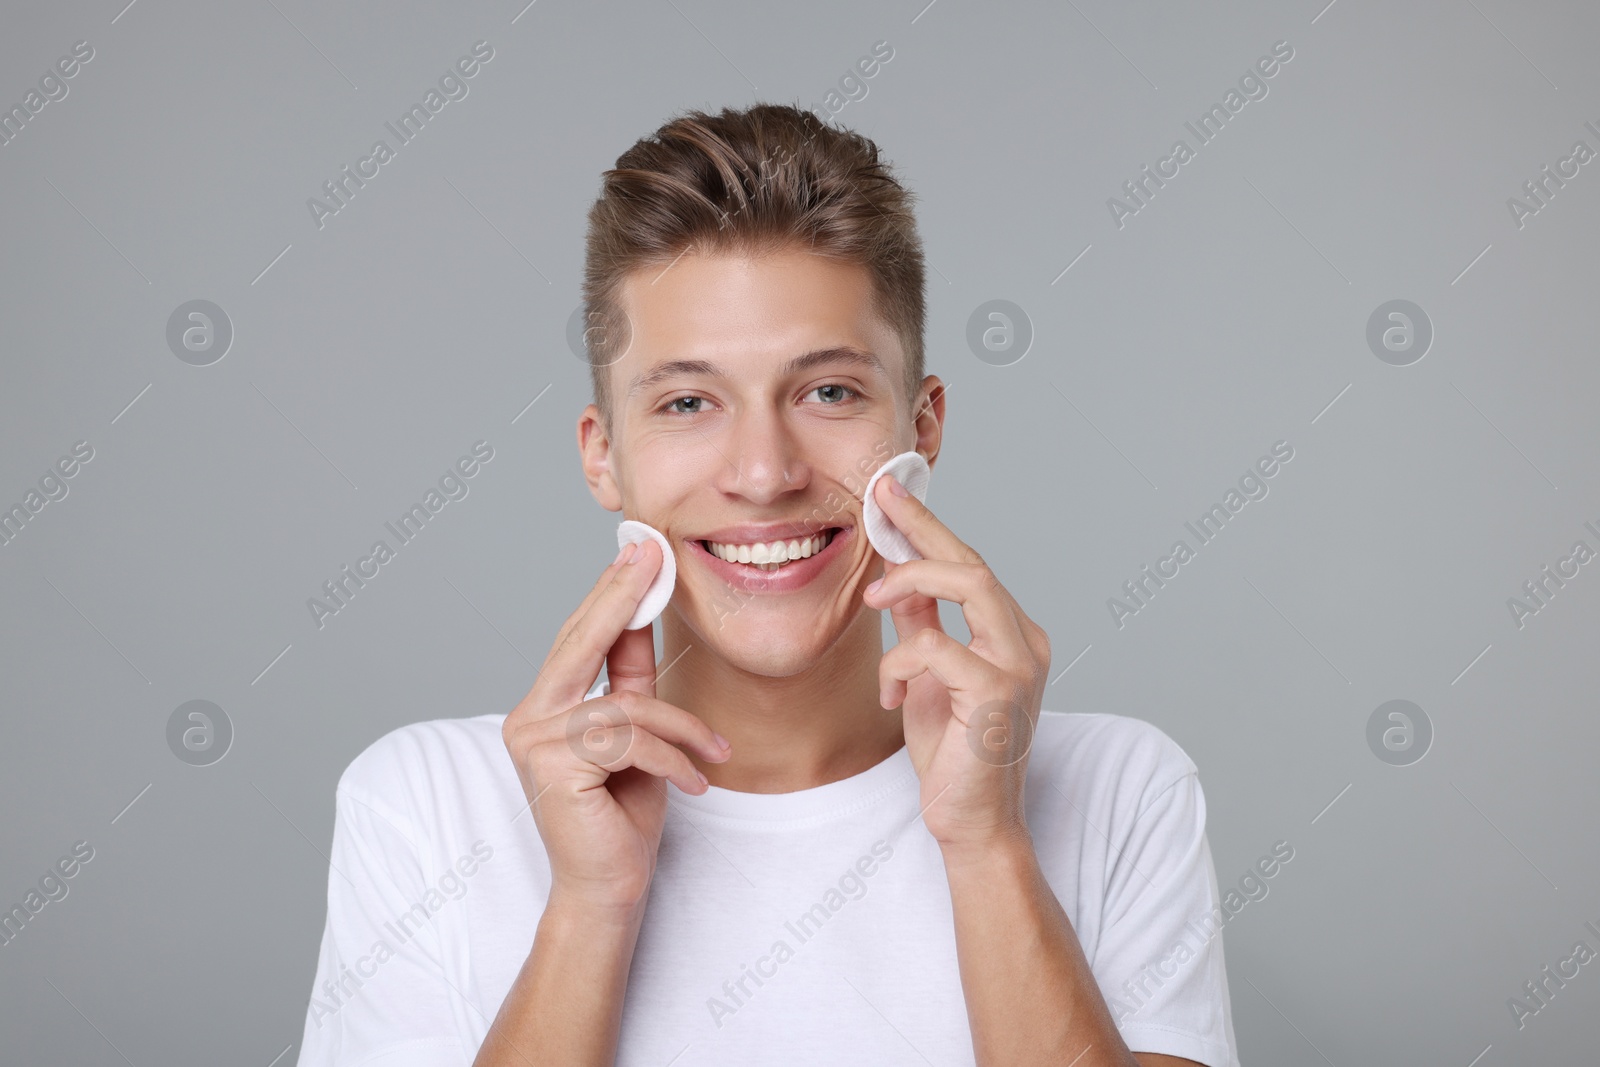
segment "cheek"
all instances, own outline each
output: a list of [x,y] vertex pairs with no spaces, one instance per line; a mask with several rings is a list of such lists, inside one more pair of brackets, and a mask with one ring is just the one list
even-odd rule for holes
[[699,434],[690,439],[679,436],[654,435],[643,437],[614,452],[612,472],[628,508],[644,514],[655,514],[692,498],[696,492],[709,487],[727,463]]
[[867,484],[879,463],[878,458],[870,454],[857,459],[852,468],[848,470],[840,480],[843,490],[851,495],[854,501],[861,501]]
[[[848,494],[859,504],[867,482],[886,459],[911,446],[900,447],[902,436],[896,427],[873,421],[851,426],[848,430],[841,428],[820,442],[812,453],[814,469],[831,479],[839,489]],[[909,431],[904,438],[910,440]]]

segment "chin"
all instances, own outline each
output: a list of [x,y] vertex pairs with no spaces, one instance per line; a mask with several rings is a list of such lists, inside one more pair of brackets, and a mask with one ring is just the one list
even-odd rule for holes
[[707,635],[712,650],[732,665],[751,674],[775,678],[791,677],[814,667],[834,645],[846,627],[842,625],[833,627],[831,632],[821,632],[815,619],[796,620],[761,618],[757,612],[747,611],[737,616],[724,618],[722,627]]
[[808,639],[805,644],[787,641],[779,645],[755,633],[748,640],[737,638],[731,641],[724,637],[713,649],[720,657],[739,670],[752,675],[773,678],[788,678],[803,673],[822,660],[827,650],[827,645],[812,646],[813,639]]

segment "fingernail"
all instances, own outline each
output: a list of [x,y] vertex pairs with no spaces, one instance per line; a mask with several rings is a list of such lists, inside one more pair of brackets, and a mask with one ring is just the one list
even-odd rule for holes
[[709,785],[708,780],[704,774],[696,770],[696,774],[702,785]]
[[618,553],[613,562],[613,565],[620,563],[631,546],[629,545],[624,545],[619,549]]
[[877,579],[866,587],[866,593],[870,595],[876,592],[880,588],[883,583],[883,579]]
[[714,732],[714,739],[721,748],[726,749],[731,747],[730,742],[720,734]]
[[891,474],[885,476],[885,480],[887,480],[892,493],[900,497],[904,497],[908,496],[908,492],[900,482]]
[[620,558],[625,565],[631,565],[636,561],[638,554],[638,545],[631,543],[624,547]]

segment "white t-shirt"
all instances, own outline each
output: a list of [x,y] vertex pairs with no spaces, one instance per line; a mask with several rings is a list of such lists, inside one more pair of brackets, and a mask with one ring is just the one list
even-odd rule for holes
[[[696,797],[671,786],[659,859],[629,976],[616,1061],[619,1067],[776,1064],[973,1065],[974,1059],[957,957],[951,901],[940,851],[919,817],[919,781],[904,748],[856,776],[796,793],[748,794],[715,787]],[[304,1067],[455,1067],[470,1064],[530,950],[550,885],[549,864],[501,735],[502,714],[414,723],[385,735],[352,761],[337,785],[327,916],[299,1062]],[[1043,871],[1070,920],[1129,1050],[1179,1055],[1212,1067],[1238,1067],[1221,938],[1222,911],[1205,829],[1206,809],[1196,767],[1177,744],[1151,724],[1119,715],[1045,712],[1040,717],[1027,769],[1026,819]],[[1050,1010],[1033,989],[1017,988],[1018,1013]]]

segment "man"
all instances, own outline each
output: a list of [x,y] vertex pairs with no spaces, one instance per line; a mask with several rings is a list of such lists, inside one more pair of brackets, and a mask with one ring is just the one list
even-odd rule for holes
[[[591,213],[585,285],[595,396],[576,427],[584,475],[599,504],[658,529],[672,546],[678,574],[656,661],[651,628],[623,629],[664,560],[655,542],[625,548],[562,627],[528,694],[510,714],[412,724],[385,736],[350,764],[339,785],[326,926],[301,1064],[760,1064],[1237,1065],[1217,914],[1218,900],[1196,767],[1157,728],[1124,716],[1040,711],[1050,665],[1050,641],[978,555],[889,476],[873,498],[923,557],[897,566],[879,557],[862,530],[862,487],[886,458],[911,449],[937,464],[946,409],[944,383],[923,371],[923,267],[910,200],[869,141],[788,106],[680,116],[620,157]],[[943,631],[937,601],[958,604],[973,638],[964,644]],[[553,531],[535,545],[548,558],[583,554]],[[888,609],[899,641],[884,653],[880,612]],[[1023,477],[1019,498],[1055,488]]]

